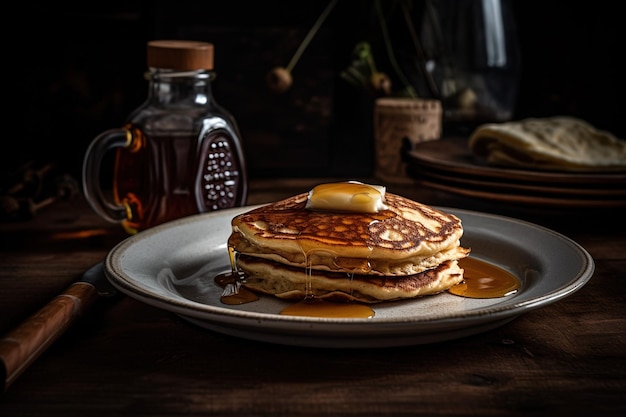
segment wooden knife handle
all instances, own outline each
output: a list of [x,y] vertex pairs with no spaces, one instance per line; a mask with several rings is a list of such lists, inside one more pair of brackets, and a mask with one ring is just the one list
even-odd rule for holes
[[68,287],[64,292],[57,296],[41,309],[0,340],[0,359],[5,367],[0,372],[4,371],[4,390],[50,345],[98,298],[98,292],[94,286],[85,282],[76,282]]

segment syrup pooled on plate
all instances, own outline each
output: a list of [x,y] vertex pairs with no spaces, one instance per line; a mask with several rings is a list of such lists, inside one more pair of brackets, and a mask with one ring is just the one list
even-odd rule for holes
[[221,302],[228,305],[240,305],[259,300],[259,296],[242,285],[246,275],[242,272],[237,270],[236,263],[236,258],[237,254],[233,248],[228,246],[231,269],[232,270],[216,275],[214,279],[215,283],[223,289],[220,299]]
[[503,269],[483,261],[469,257],[459,261],[460,266],[464,269],[464,281],[450,288],[448,292],[452,294],[469,298],[497,298],[512,295],[518,291],[520,284],[517,278],[512,274]]
[[227,272],[221,273],[215,276],[214,280],[216,284],[223,288],[223,292],[220,298],[221,302],[228,305],[240,305],[259,300],[259,296],[242,285],[243,277],[243,273],[229,271]]
[[308,297],[303,300],[290,305],[280,311],[280,315],[332,318],[372,318],[375,314],[374,310],[369,306],[364,304],[349,302],[342,303],[326,301],[315,297]]

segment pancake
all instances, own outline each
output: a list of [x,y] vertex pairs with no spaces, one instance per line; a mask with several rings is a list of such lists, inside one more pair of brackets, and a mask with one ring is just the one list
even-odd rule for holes
[[461,220],[453,215],[391,193],[384,194],[384,203],[366,204],[369,209],[376,207],[375,212],[358,211],[350,204],[322,209],[311,208],[311,193],[302,193],[277,202],[262,206],[234,217],[228,244],[234,251],[236,267],[246,273],[247,277],[242,284],[249,289],[275,295],[281,298],[304,298],[309,290],[314,297],[372,302],[410,298],[441,292],[462,281],[464,273],[456,261],[469,255],[470,249],[461,246],[460,241],[463,231]]
[[467,250],[460,247],[459,240],[463,232],[460,218],[425,205],[387,192],[385,197],[387,208],[376,213],[359,213],[309,210],[305,208],[308,198],[308,193],[303,193],[284,200],[264,206],[235,217],[232,222],[233,232],[228,243],[239,252],[281,262],[289,265],[323,270],[384,275],[404,275],[421,272],[447,259],[459,259]]
[[469,139],[468,145],[472,153],[479,158],[485,160],[489,165],[534,169],[548,171],[578,171],[585,172],[626,171],[626,142],[605,131],[600,130],[579,118],[559,116],[546,118],[531,118],[508,122],[484,124],[476,128]]

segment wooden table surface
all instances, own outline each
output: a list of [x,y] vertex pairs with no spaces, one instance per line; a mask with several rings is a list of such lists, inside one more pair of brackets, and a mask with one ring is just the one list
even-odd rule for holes
[[[272,416],[393,416],[408,415],[483,416],[570,415],[617,416],[626,413],[626,236],[622,210],[547,210],[486,202],[410,186],[389,186],[388,190],[430,204],[490,212],[528,220],[561,233],[581,244],[595,259],[595,274],[583,288],[561,301],[527,313],[498,328],[477,335],[434,344],[376,349],[323,349],[286,346],[243,340],[202,329],[179,317],[121,294],[98,300],[0,395],[0,416],[170,416],[193,415]],[[126,237],[121,228],[99,219],[80,196],[71,201],[53,203],[28,221],[0,223],[0,334],[7,334],[74,282],[91,266],[103,259],[111,248]],[[316,179],[252,181],[248,204],[263,203],[304,191],[321,181]]]

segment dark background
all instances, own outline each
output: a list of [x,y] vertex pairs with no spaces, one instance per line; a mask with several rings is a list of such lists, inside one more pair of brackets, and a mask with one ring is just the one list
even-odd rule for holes
[[[373,172],[372,97],[343,83],[337,74],[349,64],[352,48],[360,40],[380,41],[371,1],[341,0],[293,69],[294,87],[283,95],[272,95],[265,86],[266,71],[277,65],[285,66],[328,1],[285,2],[279,1],[250,2],[240,0],[202,1],[149,1],[73,2],[67,5],[57,2],[20,6],[4,20],[15,20],[14,31],[6,41],[5,82],[6,133],[2,154],[3,173],[29,161],[54,161],[61,169],[79,179],[83,155],[93,136],[106,129],[120,126],[128,114],[144,100],[146,94],[145,67],[145,45],[148,40],[162,38],[206,40],[214,43],[217,78],[213,88],[217,101],[235,115],[241,128],[250,177],[299,176],[367,176]],[[520,56],[519,83],[513,118],[538,117],[566,114],[579,117],[622,138],[626,137],[622,118],[624,95],[623,43],[625,30],[617,2],[602,0],[590,2],[511,1]]]

